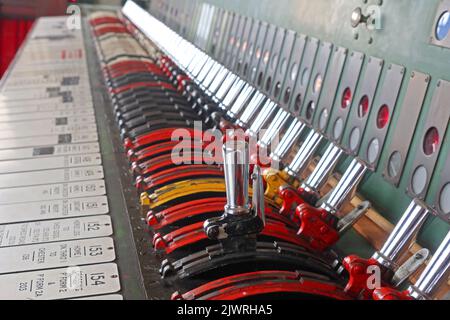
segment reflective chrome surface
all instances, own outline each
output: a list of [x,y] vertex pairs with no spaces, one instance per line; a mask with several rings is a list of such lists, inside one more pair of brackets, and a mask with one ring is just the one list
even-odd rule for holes
[[328,198],[320,207],[324,209],[333,214],[338,213],[342,206],[353,197],[357,187],[368,169],[360,160],[354,159],[351,163],[346,171],[337,185],[330,194]]
[[332,142],[327,148],[314,170],[301,186],[305,191],[319,198],[321,189],[328,180],[333,173],[336,166],[343,153],[343,150],[334,144]]
[[398,259],[404,255],[415,239],[420,229],[430,212],[425,203],[420,200],[414,199],[409,206],[391,233],[380,251],[377,252],[372,256],[383,266],[394,271],[398,268],[397,263]]
[[224,170],[226,187],[227,203],[225,207],[225,211],[230,214],[243,214],[248,213],[250,209],[248,191],[249,193],[249,148],[247,143],[242,141],[230,141],[223,145]]
[[410,295],[414,298],[420,300],[428,300],[433,298],[440,286],[446,283],[448,279],[450,268],[450,231],[435,253],[425,269],[420,276],[415,285],[408,288]]
[[323,138],[321,134],[313,130],[309,134],[305,141],[302,145],[291,164],[286,168],[287,172],[292,176],[295,176],[302,173],[308,166],[312,159]]

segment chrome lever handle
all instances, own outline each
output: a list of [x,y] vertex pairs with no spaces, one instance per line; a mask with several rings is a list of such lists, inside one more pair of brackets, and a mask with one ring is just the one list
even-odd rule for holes
[[261,168],[255,164],[252,176],[253,195],[252,200],[252,208],[254,212],[255,216],[259,217],[263,223],[263,226],[265,226],[265,216],[264,193],[263,180],[261,170]]

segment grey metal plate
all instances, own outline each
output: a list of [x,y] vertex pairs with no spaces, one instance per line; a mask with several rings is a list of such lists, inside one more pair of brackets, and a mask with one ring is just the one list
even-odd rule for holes
[[[360,150],[360,157],[371,170],[376,170],[381,155],[388,130],[397,104],[397,100],[404,76],[405,68],[399,65],[391,64],[388,68],[385,78],[378,97],[375,101],[376,105],[374,110],[371,114],[363,143]],[[378,115],[382,112],[383,106],[386,106],[388,111],[388,118],[384,126],[379,127],[377,123]]]
[[42,300],[63,299],[98,295],[118,292],[121,290],[117,265],[113,263],[67,268],[9,274],[0,276],[0,281],[2,288],[0,295],[0,300]]
[[291,30],[287,30],[283,45],[281,50],[279,54],[279,61],[277,69],[274,76],[273,83],[273,89],[270,96],[273,101],[280,102],[282,90],[284,83],[284,81],[288,73],[288,67],[289,69],[291,55],[293,55],[293,49],[296,37],[296,32]]
[[221,37],[221,50],[217,52],[219,53],[218,61],[224,64],[226,59],[227,48],[229,47],[230,40],[232,33],[232,27],[235,23],[236,18],[236,14],[232,12],[228,12],[227,18],[226,21],[226,25],[224,31],[223,37]]
[[447,36],[440,40],[437,37],[436,31],[436,27],[439,21],[439,20],[444,12],[449,12],[450,10],[450,0],[441,0],[437,9],[436,13],[431,29],[430,39],[430,43],[437,46],[448,48],[450,48],[450,36],[447,35]]
[[330,115],[335,98],[340,79],[343,72],[343,68],[348,54],[348,50],[342,47],[335,47],[334,50],[327,73],[325,76],[325,82],[322,89],[323,93],[320,97],[318,105],[319,105],[319,110],[315,112],[314,120],[313,125],[317,130],[323,134],[325,134],[329,121]]
[[330,124],[327,131],[327,134],[330,139],[338,144],[340,144],[351,107],[352,100],[350,100],[350,104],[344,108],[342,102],[343,96],[346,90],[350,90],[352,99],[354,97],[356,86],[359,80],[362,66],[364,62],[365,54],[358,52],[351,52],[346,64],[343,78],[340,84],[334,104],[334,106],[331,111]]
[[250,47],[249,46],[251,41],[250,36],[251,38],[251,33],[253,28],[257,28],[257,22],[253,19],[249,17],[248,16],[247,21],[247,22],[243,31],[241,43],[240,48],[237,55],[234,67],[234,69],[243,79],[245,75],[243,71],[244,71],[244,62],[249,52]]
[[298,34],[295,38],[295,42],[294,44],[290,61],[285,77],[283,88],[281,93],[280,104],[285,110],[289,110],[289,106],[293,96],[292,92],[294,88],[296,82],[302,59],[305,50],[306,42],[306,35]]
[[237,31],[235,43],[234,47],[230,56],[229,65],[230,70],[236,71],[236,66],[238,59],[239,54],[240,54],[243,42],[244,32],[245,29],[247,25],[251,24],[251,19],[245,16],[241,17]]
[[274,79],[278,66],[280,62],[280,54],[282,51],[286,34],[286,29],[277,26],[273,45],[271,51],[269,60],[262,86],[264,91],[267,95],[271,94],[274,83]]
[[434,207],[442,218],[450,224],[450,154],[448,154],[443,168],[437,176],[439,180],[438,179],[437,190],[436,195],[433,201]]
[[386,161],[383,175],[385,179],[394,185],[398,186],[403,173],[405,164],[414,134],[418,119],[423,105],[430,81],[430,76],[426,74],[415,71],[411,75],[406,93],[396,125],[396,126],[402,130],[395,130],[393,134]]
[[264,86],[266,79],[268,67],[272,57],[274,53],[272,50],[277,30],[276,26],[272,24],[269,24],[266,33],[265,37],[264,44],[261,49],[261,58],[259,62],[258,69],[256,76],[255,82],[256,86],[262,90]]
[[314,63],[319,45],[319,40],[315,38],[308,37],[306,42],[306,46],[301,65],[299,72],[297,76],[297,79],[291,100],[289,109],[291,113],[297,116],[300,114],[303,103],[305,96],[306,90],[308,86],[311,76],[311,74]]
[[251,83],[251,77],[252,73],[251,71],[253,67],[257,68],[257,61],[255,61],[256,47],[258,39],[261,23],[259,20],[254,20],[250,35],[248,41],[248,48],[243,59],[242,75],[247,81]]
[[216,8],[216,14],[214,18],[214,25],[213,30],[212,30],[209,44],[209,48],[207,48],[207,52],[213,57],[214,57],[218,49],[219,44],[220,34],[222,30],[222,26],[224,17],[225,10],[221,8]]
[[[410,176],[407,190],[409,195],[423,199],[427,193],[429,184],[433,173],[436,162],[438,158],[449,121],[450,115],[450,109],[449,105],[450,97],[450,81],[439,80],[435,91],[433,97],[424,126],[424,129],[420,136],[419,144],[416,149],[415,159]],[[425,150],[425,141],[427,134],[432,128],[436,128],[439,138],[437,143],[430,144],[430,150]]]
[[5,248],[0,248],[0,274],[25,271],[40,270],[55,268],[86,265],[91,264],[111,262],[115,260],[114,242],[112,238],[104,238],[85,239],[52,243],[38,244]]
[[[374,57],[369,57],[368,62],[365,69],[363,78],[355,95],[355,99],[353,99],[353,105],[349,117],[346,131],[342,140],[342,144],[341,145],[347,153],[356,156],[358,153],[363,137],[366,125],[372,108],[373,102],[378,85],[382,69],[384,64],[384,60]],[[367,100],[367,109],[365,112],[363,104]]]
[[301,111],[300,116],[306,123],[311,124],[317,105],[320,95],[322,91],[323,83],[333,46],[331,43],[325,42],[321,42],[320,45],[313,71],[312,70],[311,76],[312,76],[309,87],[306,92],[303,107]]
[[242,19],[243,21],[243,16],[242,16],[238,14],[234,14],[234,16],[233,23],[231,27],[230,32],[228,39],[228,44],[225,48],[224,46],[225,51],[225,55],[224,58],[223,63],[226,67],[230,69],[231,58],[232,54],[235,49],[236,41],[238,37],[238,29],[241,22]]
[[90,238],[105,237],[109,236],[113,233],[110,216],[105,215],[99,216],[90,216],[75,218],[51,220],[0,225],[0,247],[8,247],[32,244]]
[[107,214],[109,211],[107,196],[100,196],[98,197],[83,198],[60,200],[53,200],[34,202],[17,203],[13,204],[0,205],[0,224],[15,223],[29,221],[69,218],[73,217],[97,215]]
[[254,86],[256,86],[256,83],[259,67],[263,58],[263,48],[268,30],[268,24],[265,22],[260,22],[259,27],[258,33],[253,49],[253,55],[251,56],[251,60],[248,71],[248,75],[247,77],[249,82]]
[[217,61],[222,61],[221,57],[223,53],[223,49],[225,40],[227,38],[227,34],[226,34],[229,23],[231,13],[228,11],[224,10],[221,24],[218,37],[216,46],[217,48],[213,56]]

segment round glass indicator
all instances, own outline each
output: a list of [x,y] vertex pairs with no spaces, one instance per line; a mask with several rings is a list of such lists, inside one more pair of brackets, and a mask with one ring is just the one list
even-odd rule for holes
[[441,14],[441,15],[436,25],[435,34],[437,40],[441,41],[445,39],[448,35],[450,31],[450,11],[446,11]]
[[389,108],[387,105],[383,105],[379,110],[378,113],[376,121],[377,121],[377,126],[379,129],[383,129],[387,124],[389,121]]
[[347,87],[344,91],[342,95],[341,103],[341,107],[344,109],[345,109],[350,106],[352,97],[352,93],[350,88]]
[[439,144],[439,139],[440,141],[438,130],[434,127],[433,127],[429,129],[425,135],[423,143],[423,150],[425,154],[425,155],[429,156],[433,154],[437,151]]
[[358,117],[363,119],[368,112],[369,106],[369,99],[367,95],[364,95],[361,99],[359,104],[358,107]]

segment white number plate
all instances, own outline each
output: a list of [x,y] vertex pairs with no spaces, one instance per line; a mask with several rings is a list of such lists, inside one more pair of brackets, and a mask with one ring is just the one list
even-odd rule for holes
[[44,158],[30,159],[15,160],[5,161],[0,161],[0,174],[21,172],[46,170],[50,169],[67,168],[101,165],[101,157],[99,153],[96,154],[74,155]]
[[15,246],[30,244],[72,240],[79,239],[110,236],[112,232],[111,218],[105,214],[101,216],[94,216],[75,218],[32,222],[13,224],[0,225],[0,247]]
[[94,239],[88,239],[41,244],[4,248],[0,248],[0,273],[7,273],[36,270],[92,264],[110,262],[115,260],[114,242],[112,238],[96,238]]
[[88,104],[84,105],[62,104],[43,104],[21,105],[15,106],[8,109],[4,107],[2,109],[2,105],[0,102],[0,116],[2,117],[23,114],[25,116],[28,114],[43,113],[54,112],[53,116],[59,112],[65,112],[73,110],[82,111],[80,110],[85,110],[89,111],[93,110],[93,106]]
[[77,134],[86,133],[97,132],[97,128],[95,123],[87,124],[82,124],[70,126],[60,125],[62,126],[55,126],[45,127],[45,124],[44,124],[38,128],[30,125],[29,127],[25,126],[19,129],[19,128],[8,130],[4,130],[0,131],[0,145],[4,143],[1,139],[15,139],[27,137],[33,137],[43,135],[50,135]]
[[94,180],[103,179],[103,168],[100,166],[96,166],[92,167],[70,168],[30,172],[3,174],[0,175],[0,188],[6,188],[28,186],[69,182],[88,180]]
[[13,149],[0,150],[0,161],[9,160],[14,160],[31,158],[48,157],[54,156],[73,155],[96,153],[100,152],[100,148],[97,142],[91,143],[77,144],[57,145],[39,147],[33,147]]
[[100,197],[60,200],[46,201],[25,203],[21,203],[5,205],[0,205],[0,224],[13,223],[29,221],[56,219],[107,214],[109,211],[107,197],[105,196],[100,196]]
[[4,189],[0,189],[0,205],[9,204],[29,202],[35,202],[47,200],[54,200],[76,198],[96,196],[104,195],[106,193],[104,180],[96,180],[91,181],[57,184],[14,188]]
[[43,111],[35,112],[20,113],[9,115],[0,115],[0,123],[7,122],[15,122],[30,121],[46,119],[51,119],[57,117],[70,117],[87,116],[95,114],[93,109],[79,109],[77,110],[54,111],[50,111],[44,112]]
[[98,141],[98,134],[95,132],[90,132],[86,133],[59,134],[36,137],[25,137],[17,139],[4,139],[3,141],[0,135],[0,150],[5,149],[21,148],[42,146],[46,146],[60,144],[81,143],[90,142],[94,142]]
[[95,116],[91,115],[86,116],[70,117],[59,117],[55,116],[49,119],[45,119],[25,121],[19,121],[12,123],[0,123],[0,130],[4,130],[6,131],[13,130],[17,131],[30,130],[37,131],[41,130],[43,126],[46,127],[74,126],[87,123],[91,123],[95,122]]
[[0,290],[0,300],[26,300],[45,299],[49,300],[81,297],[115,293],[120,291],[120,284],[117,265],[113,263],[90,265],[86,266],[65,268],[1,275],[0,280],[2,290]]

